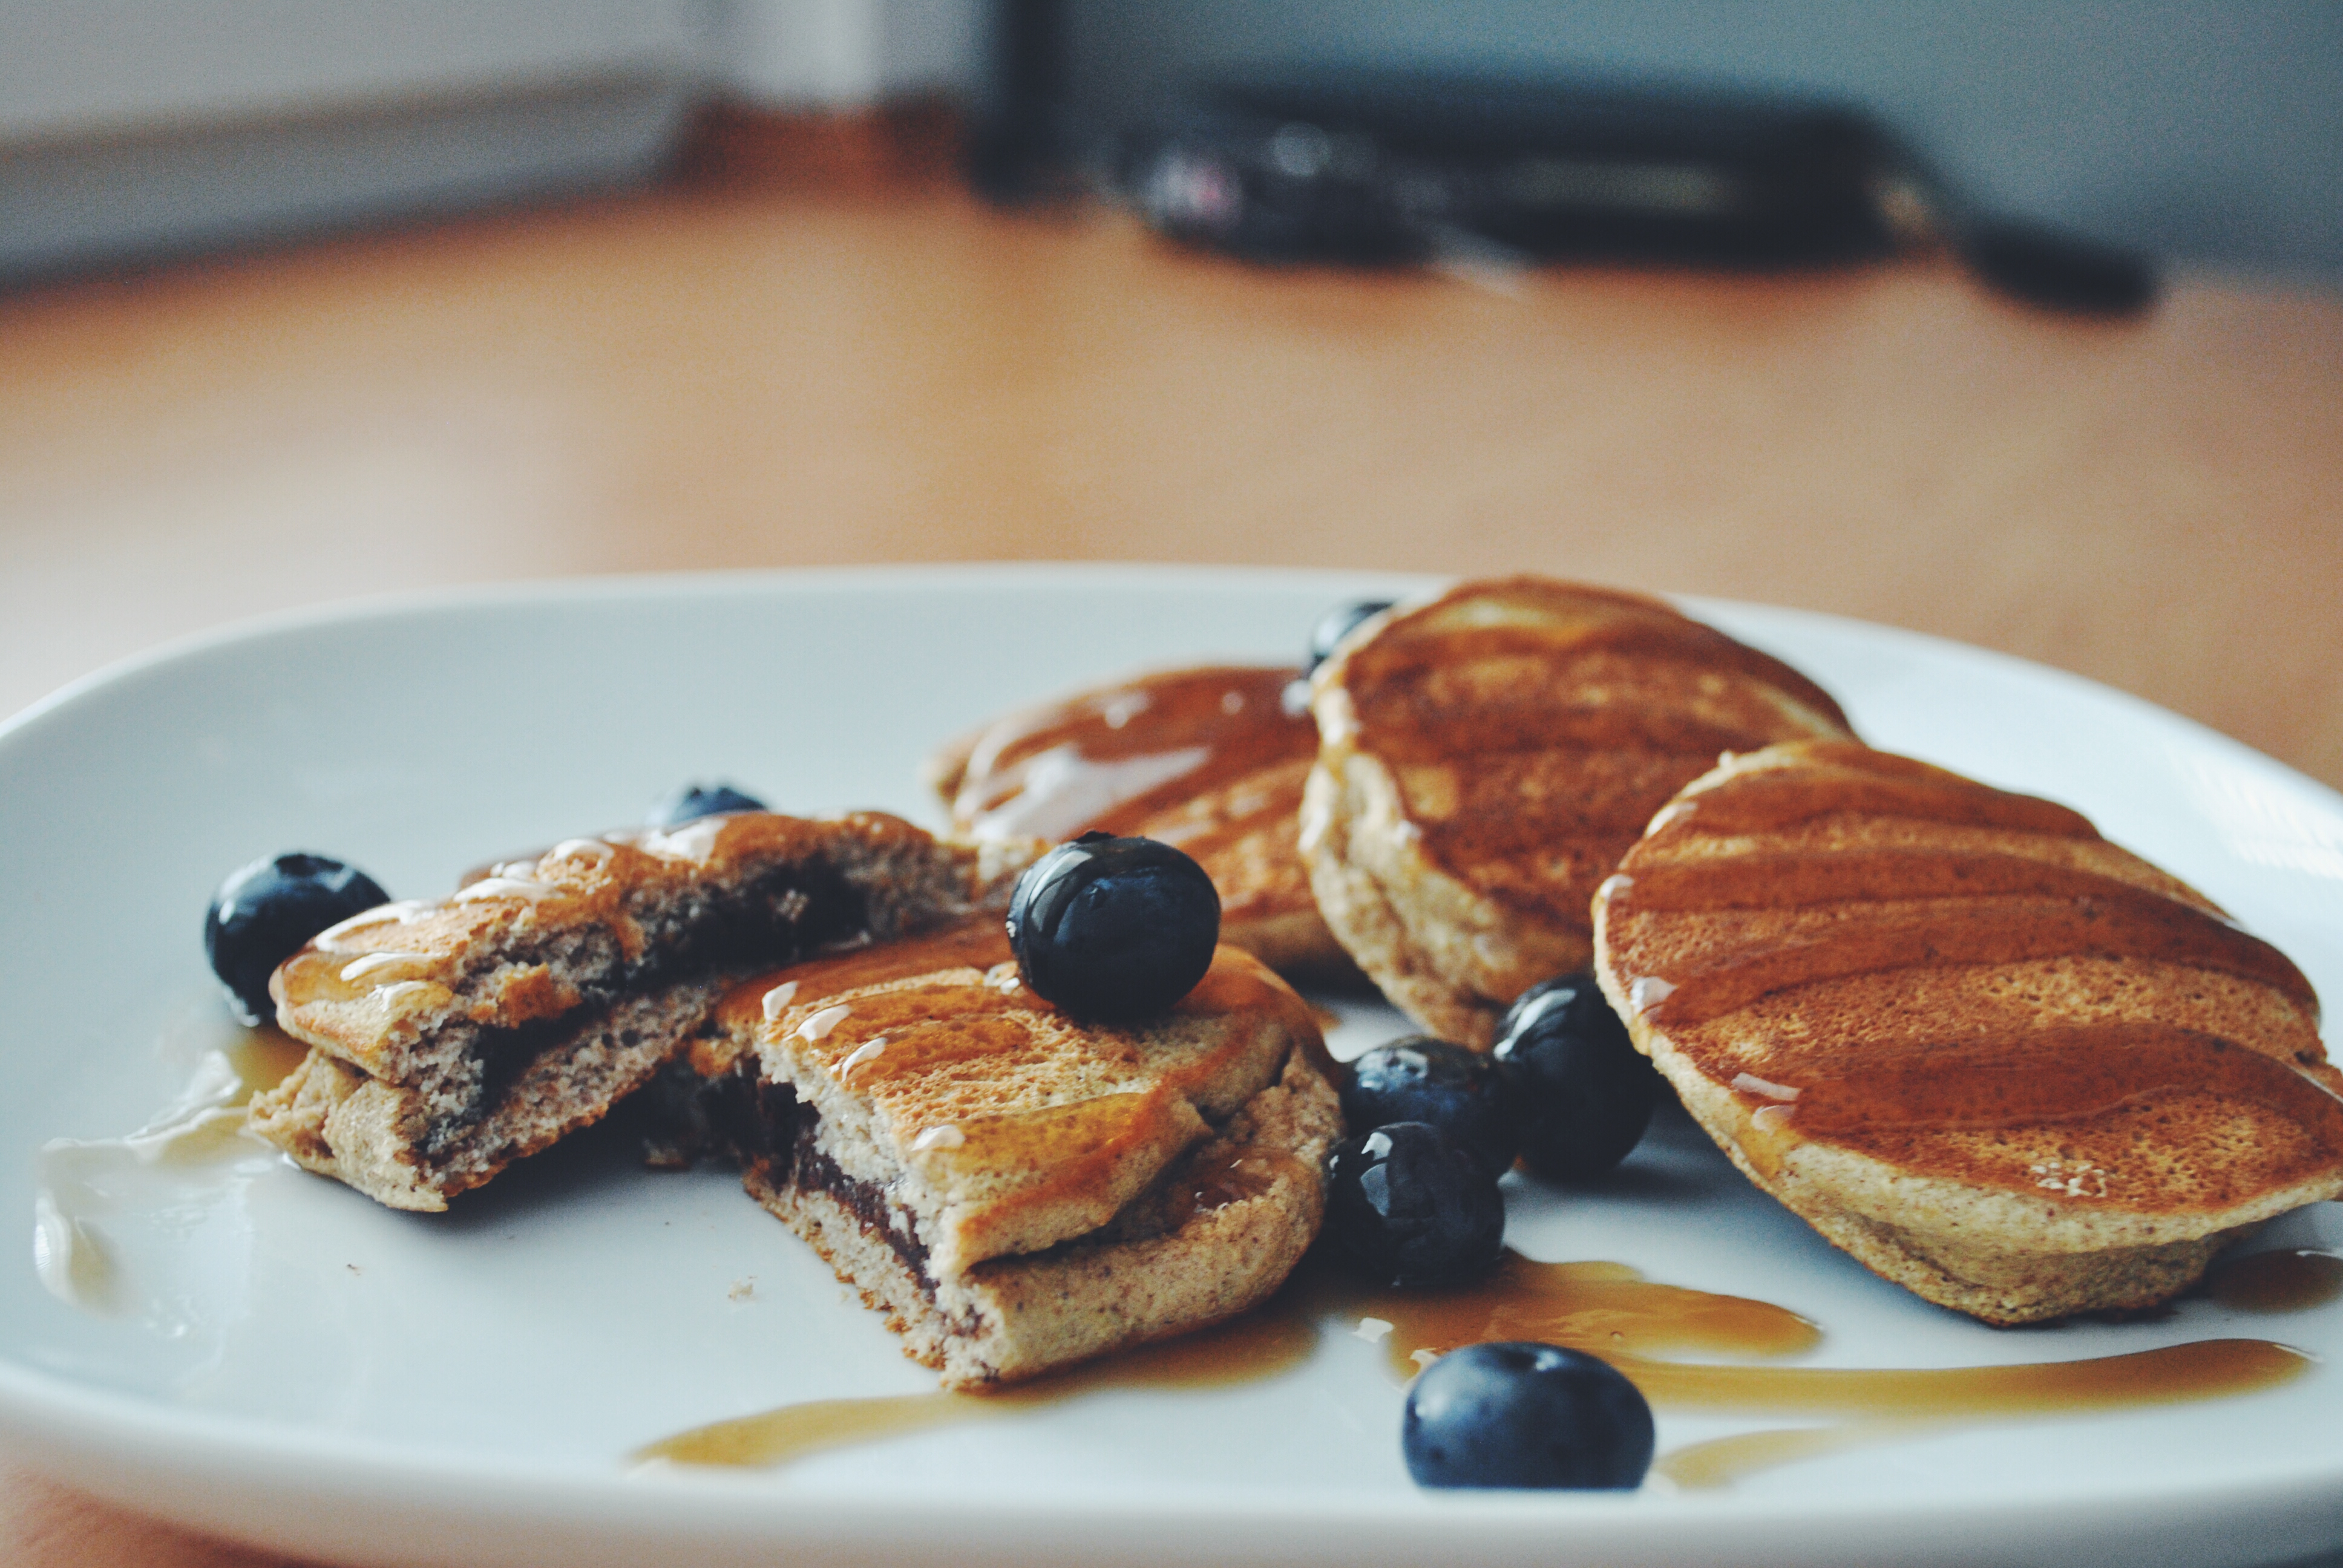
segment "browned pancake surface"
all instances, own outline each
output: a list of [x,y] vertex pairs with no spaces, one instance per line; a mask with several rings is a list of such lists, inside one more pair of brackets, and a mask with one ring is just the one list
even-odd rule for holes
[[[1763,1182],[1866,1261],[1936,1300],[2003,1322],[2161,1299],[2201,1266],[2215,1238],[2343,1187],[2343,1077],[2327,1063],[2312,989],[2285,955],[2227,920],[2204,896],[2101,838],[2078,813],[1857,746],[1803,742],[1735,759],[1686,791],[1629,854],[1598,901],[1604,988],[1702,1121]],[[1895,1243],[1920,1252],[2106,1259],[2086,1289],[2046,1264],[2032,1285],[1976,1291],[1903,1272],[1827,1222],[1850,1219],[1914,1232]],[[2180,1254],[2127,1272],[2126,1256],[2201,1243],[2191,1268]],[[1930,1217],[1898,1213],[1892,1188],[1930,1196]]]
[[816,1248],[903,1336],[907,1353],[941,1371],[948,1387],[1016,1379],[1124,1345],[1195,1328],[1252,1306],[1274,1290],[1314,1237],[1322,1208],[1322,1159],[1342,1127],[1314,1020],[1292,990],[1252,957],[1224,945],[1199,986],[1166,1013],[1119,1027],[1078,1021],[1021,988],[997,915],[920,937],[789,966],[736,986],[719,1006],[714,1034],[693,1050],[691,1066],[710,1078],[756,1072],[759,1130],[741,1145],[748,1189]]
[[1197,859],[1214,882],[1222,900],[1222,939],[1282,970],[1301,971],[1344,964],[1343,955],[1320,920],[1295,845],[1302,788],[1319,745],[1314,720],[1284,706],[1284,693],[1302,673],[1293,668],[1212,666],[1151,674],[1012,714],[944,749],[929,765],[930,780],[950,808],[957,829],[980,837],[1016,834],[1061,840],[1091,829],[1152,838],[1175,845]]
[[1393,1000],[1437,1033],[1484,1044],[1498,1012],[1528,985],[1584,964],[1591,952],[1590,898],[1654,812],[1725,750],[1754,749],[1785,738],[1847,734],[1845,718],[1832,699],[1797,671],[1650,598],[1525,577],[1469,584],[1370,624],[1317,674],[1314,700],[1322,739],[1303,846],[1335,934]]
[[998,918],[943,933],[779,972],[736,989],[718,1012],[726,1034],[754,1039],[768,1079],[789,1083],[837,1134],[834,1156],[851,1176],[896,1184],[912,1179],[924,1245],[941,1274],[989,1257],[1035,1251],[1098,1229],[1246,1101],[1273,1081],[1297,1041],[1316,1040],[1316,1027],[1301,999],[1249,955],[1223,946],[1200,984],[1165,1014],[1125,1026],[1073,1020],[1020,983]]
[[749,811],[699,819],[668,831],[638,830],[567,840],[545,854],[492,868],[442,902],[387,904],[323,931],[271,977],[281,1025],[314,1049],[300,1070],[250,1106],[249,1125],[305,1164],[397,1207],[430,1210],[602,1115],[685,1047],[733,974],[832,944],[885,939],[1007,900],[1010,879],[1033,850],[1030,842],[976,849],[942,842],[903,820],[875,813],[812,819]]

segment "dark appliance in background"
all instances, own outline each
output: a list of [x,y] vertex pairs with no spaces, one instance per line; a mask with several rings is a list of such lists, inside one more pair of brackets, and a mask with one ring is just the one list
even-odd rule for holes
[[1265,71],[1197,84],[1136,125],[1085,134],[1070,115],[1064,0],[1006,0],[999,6],[993,95],[980,115],[970,172],[983,195],[1007,204],[1057,197],[1085,186],[1127,203],[1164,235],[1260,261],[1403,265],[1462,260],[1499,265],[1598,260],[1748,268],[1842,266],[1945,245],[1994,288],[2039,307],[2114,316],[2150,306],[2157,279],[2147,258],[2040,225],[1997,218],[1971,208],[1921,158],[1865,116],[1838,104],[1717,86],[1591,76],[1537,78],[1318,67]]

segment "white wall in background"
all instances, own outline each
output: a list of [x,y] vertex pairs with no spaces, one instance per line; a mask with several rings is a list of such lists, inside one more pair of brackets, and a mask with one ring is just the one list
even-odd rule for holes
[[299,116],[330,104],[370,105],[512,87],[528,91],[587,78],[675,77],[701,72],[706,26],[703,0],[0,0],[0,141],[120,134],[175,124]]
[[775,108],[854,108],[895,96],[973,85],[984,0],[0,0],[0,277],[57,272],[643,180],[661,167],[697,104],[722,95]]
[[982,85],[986,22],[991,8],[986,0],[880,0],[881,93],[887,96],[942,88],[974,95]]
[[981,0],[717,0],[711,14],[711,65],[715,85],[730,97],[769,107],[856,107],[924,91],[970,87],[975,81],[982,13]]

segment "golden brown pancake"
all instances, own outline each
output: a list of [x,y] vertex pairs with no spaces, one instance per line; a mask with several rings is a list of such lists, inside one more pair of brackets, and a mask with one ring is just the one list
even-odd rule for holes
[[538,859],[498,867],[444,902],[387,904],[323,931],[271,977],[281,1027],[313,1050],[287,1081],[251,1102],[250,1125],[305,1165],[397,1208],[436,1211],[517,1160],[599,1118],[686,1044],[733,977],[832,945],[891,937],[1004,903],[1032,844],[951,845],[893,817],[868,814],[814,820],[750,811],[702,819],[667,831],[634,831],[567,841]]
[[1596,899],[1597,971],[1605,994],[1695,1117],[1750,1177],[1850,1254],[1927,1299],[2002,1325],[2161,1302],[2194,1282],[2218,1248],[2283,1211],[2343,1191],[2343,1078],[2326,1060],[2312,988],[2282,953],[2236,927],[2205,896],[2105,839],[2077,812],[1855,745],[1804,742],[1728,759],[1664,809]]
[[754,1080],[755,1116],[733,1121],[750,1192],[809,1241],[904,1337],[907,1354],[940,1370],[948,1387],[1019,1379],[1111,1350],[1202,1326],[1245,1310],[1275,1291],[1315,1235],[1323,1207],[1320,1164],[1341,1123],[1312,1015],[1285,983],[1247,954],[1224,946],[1194,991],[1163,1015],[1125,1027],[1078,1022],[1021,987],[997,918],[949,931],[781,970],[736,987],[689,1060],[710,1081]]
[[1222,906],[1222,939],[1290,975],[1334,978],[1350,972],[1349,961],[1320,917],[1294,844],[1302,784],[1318,748],[1317,728],[1307,712],[1286,707],[1283,695],[1302,673],[1293,668],[1210,667],[1150,674],[1010,715],[941,749],[928,766],[929,781],[950,807],[957,830],[982,839],[1026,835],[1061,841],[1090,829],[1152,838],[1175,845],[1200,861],[1219,891]]
[[1660,805],[1727,751],[1793,738],[1848,736],[1845,717],[1828,696],[1790,668],[1648,598],[1529,577],[1468,583],[1362,624],[1312,678],[1322,749],[1306,786],[1301,845],[1319,908],[1336,937],[1390,1000],[1433,1034],[1484,1049],[1503,1010],[1528,986],[1584,967],[1593,953],[1589,899]]

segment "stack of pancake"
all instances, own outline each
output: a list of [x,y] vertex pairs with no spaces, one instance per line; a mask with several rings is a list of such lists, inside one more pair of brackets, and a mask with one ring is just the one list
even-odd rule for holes
[[[1835,701],[1797,671],[1654,600],[1531,577],[1468,583],[1363,621],[1308,682],[1313,727],[1264,699],[1295,671],[1211,669],[1147,677],[1011,718],[950,749],[936,773],[960,829],[984,834],[989,821],[1178,835],[1187,821],[1231,821],[1224,800],[1242,792],[1244,855],[1204,861],[1233,906],[1275,887],[1290,918],[1304,906],[1390,1000],[1433,1034],[1485,1048],[1506,1005],[1534,983],[1587,967],[1697,1120],[1755,1181],[1865,1263],[1929,1299],[1998,1323],[2154,1304],[2190,1284],[2218,1248],[2278,1212],[2343,1191],[2343,1087],[2318,1041],[2317,1001],[2298,970],[2176,879],[2103,840],[2078,814],[1862,748]],[[1325,961],[1267,941],[1262,956],[1292,970]]]
[[[565,843],[430,904],[389,905],[322,933],[275,975],[280,1023],[313,1050],[287,1083],[253,1101],[251,1124],[305,1164],[397,1207],[432,1210],[651,1084],[669,1161],[729,1151],[756,1198],[809,1240],[951,1385],[1009,1380],[1241,1312],[1275,1290],[1317,1232],[1340,1115],[1313,1015],[1281,976],[1363,975],[1429,1031],[1482,1048],[1524,989],[1591,964],[1637,1045],[1749,1177],[1878,1273],[1994,1323],[2154,1304],[2189,1284],[2220,1246],[2285,1210],[2343,1192],[2343,1079],[2326,1061],[2312,990],[2293,965],[2181,882],[2106,841],[2077,813],[1862,747],[1835,701],[1797,671],[1654,600],[1526,577],[1467,584],[1365,619],[1317,670],[1218,667],[1152,675],[1010,716],[946,749],[931,767],[955,839],[874,814],[809,821],[759,811]],[[1021,987],[1000,920],[1016,874],[1042,847],[1091,828],[1167,839],[1198,858],[1222,895],[1223,942],[1204,981],[1165,1015],[1116,1027],[1076,1020]]]

